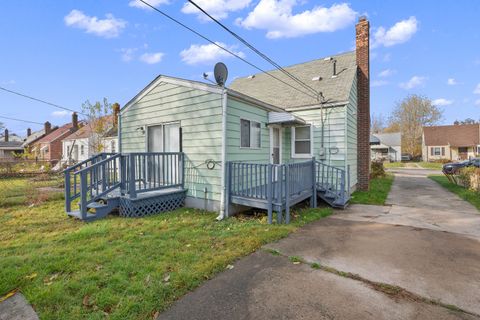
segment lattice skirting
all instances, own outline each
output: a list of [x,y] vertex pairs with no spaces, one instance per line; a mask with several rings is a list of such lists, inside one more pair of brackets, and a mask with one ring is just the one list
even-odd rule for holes
[[180,191],[173,193],[154,196],[146,198],[142,198],[133,200],[126,198],[120,198],[120,208],[119,215],[125,217],[142,217],[168,211],[171,211],[183,206],[186,195],[186,190],[184,191]]

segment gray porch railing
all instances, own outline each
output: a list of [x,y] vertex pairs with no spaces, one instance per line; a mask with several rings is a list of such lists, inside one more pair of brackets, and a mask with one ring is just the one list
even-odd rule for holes
[[108,158],[116,154],[112,153],[99,153],[89,158],[74,165],[69,167],[63,171],[65,176],[65,207],[67,212],[71,212],[71,205],[72,201],[80,197],[81,192],[80,183],[80,176],[79,172],[84,169],[92,166],[99,162]]
[[340,168],[329,165],[319,161],[316,161],[316,176],[317,186],[318,190],[324,192],[326,196],[335,199],[347,200],[350,195],[350,166],[348,166],[346,171]]
[[184,186],[184,154],[180,152],[168,152],[164,153],[141,153],[119,154],[100,154],[69,168],[65,170],[65,208],[67,212],[71,212],[71,204],[75,199],[80,198],[80,205],[82,216],[87,214],[87,205],[103,197],[117,189],[118,195],[127,195],[131,198],[136,198],[138,193],[159,190],[167,188]]
[[[289,224],[290,218],[290,207],[295,204],[307,198],[311,197],[311,205],[316,207],[316,197],[314,167],[315,162],[312,160],[299,163],[283,164],[276,165],[272,164],[259,164],[239,162],[227,162],[227,208],[230,203],[235,203],[253,206],[254,207],[264,208],[268,210],[268,222],[272,224],[273,210],[278,211],[277,222],[282,223],[283,209],[285,209],[285,222]],[[231,200],[237,200],[237,202]]]

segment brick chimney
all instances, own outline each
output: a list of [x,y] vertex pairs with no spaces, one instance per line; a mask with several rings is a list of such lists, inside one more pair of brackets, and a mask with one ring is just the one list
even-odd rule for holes
[[46,121],[48,122],[45,122],[44,127],[45,135],[49,134],[51,131],[51,126],[50,122]]
[[9,140],[9,133],[8,129],[5,129],[4,134],[5,143],[6,142],[10,141]]
[[78,116],[76,112],[73,112],[72,115],[72,128],[74,129],[78,129]]
[[31,128],[28,128],[27,131],[27,136],[28,138],[31,134]]
[[370,91],[369,68],[369,23],[365,16],[361,16],[356,26],[356,51],[357,73],[357,170],[358,182],[357,189],[362,190],[368,190],[370,169],[370,147],[369,143],[370,133]]
[[113,112],[113,124],[116,128],[118,125],[118,120],[120,112],[120,105],[118,103],[114,103],[112,106]]

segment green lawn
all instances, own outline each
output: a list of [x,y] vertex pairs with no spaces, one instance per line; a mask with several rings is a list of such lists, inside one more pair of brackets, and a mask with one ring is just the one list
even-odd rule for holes
[[383,164],[385,168],[401,168],[405,167],[405,163],[401,162],[384,162]]
[[355,191],[352,196],[350,203],[355,204],[383,205],[384,205],[393,182],[394,176],[388,173],[385,177],[382,177],[371,179],[369,185],[369,191]]
[[444,163],[430,162],[418,162],[418,163],[422,168],[427,169],[442,170],[443,164]]
[[63,179],[59,176],[42,176],[44,177],[30,178],[29,179],[23,178],[4,178],[0,179],[0,210],[3,208],[20,205],[29,205],[33,203],[38,203],[47,200],[55,199],[59,200],[63,198],[63,193],[48,191],[40,188],[63,188]]
[[445,175],[430,175],[429,178],[435,181],[445,188],[452,192],[456,194],[461,198],[467,201],[476,207],[480,212],[480,193],[469,190],[450,182]]
[[[264,214],[254,218],[242,216],[217,222],[215,213],[204,213],[191,209],[180,209],[173,212],[137,219],[122,218],[113,216],[87,224],[67,217],[64,212],[63,201],[55,199],[36,206],[11,205],[0,208],[0,297],[15,289],[20,290],[43,319],[117,319],[151,319],[154,314],[163,310],[180,297],[217,273],[230,267],[235,260],[256,250],[264,244],[284,237],[306,223],[330,215],[332,209],[305,209],[295,212],[291,225],[268,225]],[[17,190],[26,184],[16,180]]]

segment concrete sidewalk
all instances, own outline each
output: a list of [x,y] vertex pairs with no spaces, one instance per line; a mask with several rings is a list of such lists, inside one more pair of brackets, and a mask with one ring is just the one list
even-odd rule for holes
[[328,272],[314,269],[304,263],[296,265],[283,256],[276,256],[261,250],[237,262],[232,270],[225,271],[193,292],[186,295],[171,308],[161,315],[158,319],[194,319],[198,320],[225,319],[233,320],[240,319],[302,319],[306,320],[337,319],[392,319],[433,319],[437,320],[450,319],[477,319],[476,317],[438,306],[400,298],[393,299],[383,293],[374,290],[361,282],[338,276]]

